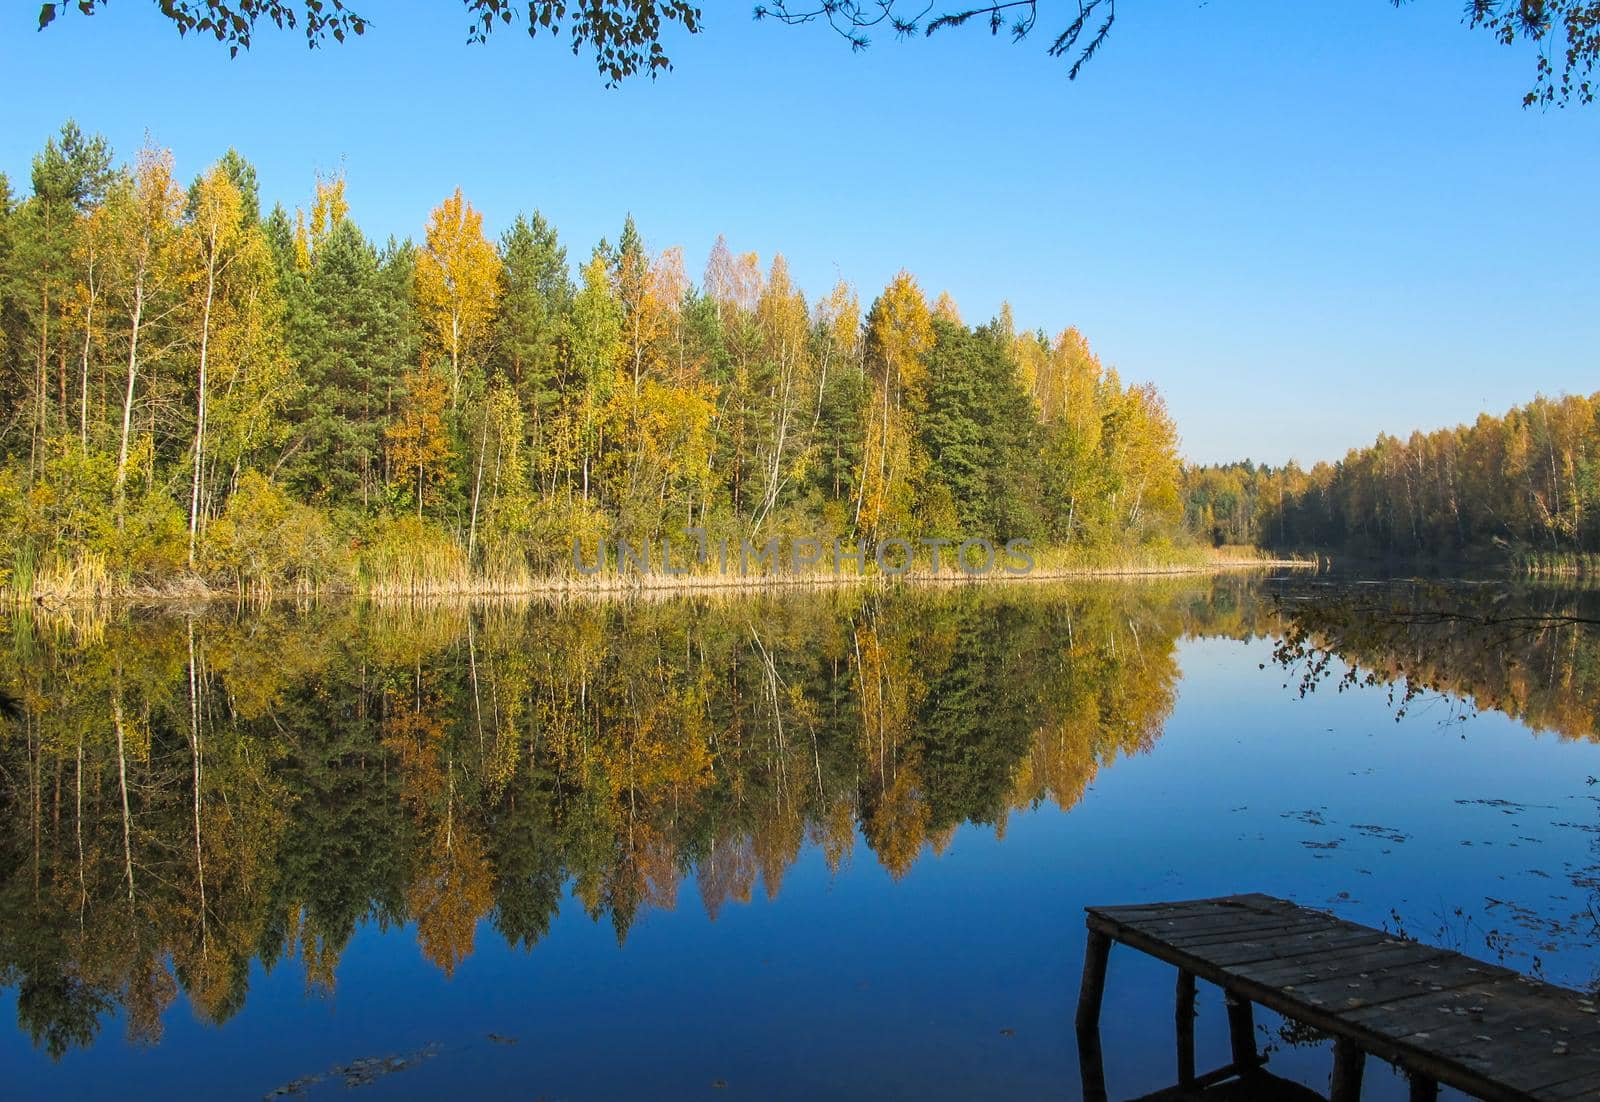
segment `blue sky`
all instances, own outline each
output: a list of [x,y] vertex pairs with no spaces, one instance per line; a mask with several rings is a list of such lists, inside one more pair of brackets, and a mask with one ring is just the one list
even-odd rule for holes
[[[1600,167],[1600,107],[1542,112],[1521,109],[1534,58],[1460,26],[1458,0],[1229,1],[1125,4],[1111,41],[1074,84],[1035,40],[1016,47],[974,29],[903,43],[884,35],[860,56],[826,30],[753,23],[749,4],[704,0],[706,33],[670,39],[674,73],[607,91],[587,61],[517,31],[468,47],[456,3],[365,0],[352,6],[377,20],[363,40],[311,53],[295,34],[262,33],[253,51],[233,61],[210,41],[182,41],[147,0],[118,0],[90,20],[69,12],[47,32],[33,32],[36,4],[8,4],[0,32],[0,169],[24,184],[30,157],[68,115],[130,157],[148,132],[192,175],[232,144],[258,165],[265,202],[307,203],[316,170],[346,169],[355,218],[373,235],[419,235],[429,209],[459,184],[497,232],[520,210],[543,209],[579,260],[631,210],[652,247],[682,245],[695,272],[719,232],[738,250],[783,251],[804,287],[821,293],[842,273],[869,299],[901,266],[916,272],[931,296],[947,288],[973,323],[1010,301],[1021,324],[1054,330],[1076,324],[1126,379],[1153,380],[1167,396],[1190,459],[1329,460],[1383,432],[1452,424],[1547,393],[1600,390],[1600,221],[1593,198]],[[1049,32],[1065,5],[1044,0],[1040,32]]]

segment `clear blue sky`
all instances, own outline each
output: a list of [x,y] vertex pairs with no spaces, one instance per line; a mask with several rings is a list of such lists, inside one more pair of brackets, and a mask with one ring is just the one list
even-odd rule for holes
[[[520,210],[543,209],[579,260],[631,210],[652,248],[681,244],[695,273],[719,231],[736,250],[782,251],[807,290],[824,291],[842,273],[869,299],[901,266],[916,272],[931,295],[948,288],[972,323],[1011,300],[1020,324],[1056,329],[1076,324],[1126,379],[1153,380],[1168,397],[1190,459],[1330,460],[1379,433],[1454,424],[1547,393],[1600,390],[1600,171],[1600,107],[1544,112],[1521,109],[1534,58],[1459,25],[1459,0],[1414,0],[1397,11],[1385,0],[1234,0],[1125,3],[1113,38],[1074,84],[1035,40],[1015,47],[976,28],[903,44],[886,35],[860,56],[826,30],[753,23],[748,4],[706,0],[706,33],[670,40],[675,72],[607,91],[588,62],[516,30],[468,47],[455,0],[361,0],[351,6],[378,19],[364,40],[311,53],[295,34],[262,33],[252,54],[232,60],[211,41],[181,40],[147,0],[118,0],[90,20],[69,12],[45,33],[33,32],[37,4],[9,3],[0,19],[0,169],[25,186],[30,156],[69,115],[131,157],[148,130],[190,176],[233,144],[258,166],[265,203],[306,204],[316,171],[346,167],[354,216],[372,235],[419,235],[428,210],[459,184],[497,232]],[[1044,0],[1041,37],[1067,7]]]

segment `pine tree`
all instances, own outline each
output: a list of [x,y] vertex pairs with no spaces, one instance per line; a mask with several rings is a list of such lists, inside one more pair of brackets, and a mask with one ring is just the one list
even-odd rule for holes
[[554,229],[537,210],[530,219],[519,215],[500,240],[501,274],[500,304],[494,340],[494,361],[497,373],[507,379],[521,403],[528,420],[535,452],[544,450],[547,429],[561,399],[560,370],[564,344],[569,341],[570,314],[575,290],[564,249]]
[[389,409],[389,396],[400,376],[393,354],[399,327],[393,302],[383,293],[378,254],[352,220],[340,219],[316,247],[294,343],[303,387],[296,414],[294,454],[285,466],[285,477],[305,498],[340,507],[371,508],[382,480],[383,429]]

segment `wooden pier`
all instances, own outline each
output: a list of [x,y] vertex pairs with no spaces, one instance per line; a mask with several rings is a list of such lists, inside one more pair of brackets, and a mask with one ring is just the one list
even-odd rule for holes
[[[1492,1102],[1600,1100],[1600,1018],[1593,998],[1486,963],[1261,894],[1087,909],[1088,942],[1076,1021],[1086,1101],[1101,1102],[1107,1098],[1100,1053],[1099,1018],[1110,948],[1119,942],[1177,967],[1176,993],[1176,1085],[1148,1098],[1193,1099],[1228,1084],[1283,1083],[1265,1074],[1256,1048],[1253,1006],[1258,1004],[1325,1033],[1335,1041],[1330,1095],[1334,1102],[1359,1100],[1365,1059],[1370,1054],[1405,1071],[1414,1102],[1434,1099],[1441,1084]],[[1231,1064],[1203,1074],[1196,1072],[1193,1021],[1197,978],[1224,989],[1232,1051]]]

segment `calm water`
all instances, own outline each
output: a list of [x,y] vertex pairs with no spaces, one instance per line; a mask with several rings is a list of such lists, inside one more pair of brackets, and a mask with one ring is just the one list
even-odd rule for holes
[[[0,985],[0,1093],[6,1097],[259,1098],[292,1084],[308,1097],[437,1098],[573,1099],[1072,1098],[1079,1092],[1071,1019],[1083,944],[1082,906],[1263,890],[1579,987],[1600,981],[1598,633],[1583,625],[1483,629],[1418,610],[1593,611],[1593,595],[1548,589],[1363,586],[1236,578],[632,604],[394,610],[346,608],[5,621],[0,686],[23,698],[24,715],[0,726]],[[1125,950],[1113,955],[1102,1033],[1113,1096],[1131,1096],[1172,1081],[1172,971]],[[1325,1087],[1327,1048],[1262,1014],[1274,1071]],[[1221,1000],[1202,984],[1201,1064],[1226,1061]],[[1372,1064],[1366,1098],[1404,1098],[1403,1081]]]

